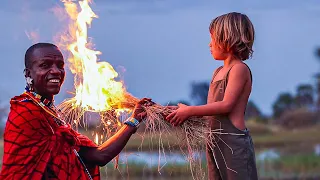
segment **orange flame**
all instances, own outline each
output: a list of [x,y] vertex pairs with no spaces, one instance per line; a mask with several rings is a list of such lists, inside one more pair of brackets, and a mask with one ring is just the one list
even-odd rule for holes
[[95,138],[95,143],[98,144],[99,144],[99,138],[97,132]]
[[92,10],[89,5],[89,3],[93,3],[89,0],[80,0],[78,5],[70,0],[62,0],[66,11],[69,17],[72,22],[69,26],[69,30],[68,34],[61,37],[64,43],[69,42],[71,43],[66,46],[72,55],[69,59],[71,72],[75,75],[75,84],[76,94],[75,96],[76,102],[73,106],[81,107],[85,110],[95,111],[99,112],[108,110],[114,107],[120,108],[119,104],[125,100],[125,95],[126,91],[122,83],[115,80],[117,78],[118,74],[110,64],[106,62],[98,62],[98,56],[102,52],[91,49],[92,45],[88,40],[88,26],[90,26],[93,19],[98,17]]

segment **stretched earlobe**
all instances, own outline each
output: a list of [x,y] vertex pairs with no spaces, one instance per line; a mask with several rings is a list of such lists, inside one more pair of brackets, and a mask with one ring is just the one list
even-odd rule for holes
[[33,79],[30,77],[26,77],[26,82],[28,85],[32,85],[33,83]]

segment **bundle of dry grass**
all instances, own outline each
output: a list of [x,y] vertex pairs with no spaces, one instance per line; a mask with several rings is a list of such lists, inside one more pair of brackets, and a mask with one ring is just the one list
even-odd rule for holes
[[[145,121],[146,128],[144,133],[156,133],[160,134],[158,141],[159,153],[165,156],[165,152],[162,139],[163,139],[163,136],[175,136],[182,141],[178,145],[181,151],[189,162],[190,166],[191,173],[194,179],[204,179],[205,175],[204,171],[202,167],[202,159],[199,152],[205,152],[205,148],[206,143],[214,142],[210,139],[215,137],[210,135],[211,131],[206,121],[202,118],[192,117],[187,120],[182,125],[174,127],[169,123],[165,119],[166,116],[170,114],[173,110],[164,106],[159,105],[155,105],[147,108],[146,107],[147,117]],[[161,168],[159,165],[158,170],[160,173]],[[213,147],[213,144],[210,145]]]
[[[144,119],[145,129],[141,136],[143,137],[147,134],[156,135],[157,139],[152,140],[151,149],[153,146],[153,142],[157,142],[156,145],[158,147],[159,157],[165,158],[166,152],[171,151],[170,144],[164,146],[163,139],[168,136],[174,136],[181,140],[179,144],[176,144],[189,162],[191,173],[194,179],[205,179],[205,172],[202,166],[202,159],[199,154],[205,151],[206,146],[212,149],[214,146],[214,135],[218,131],[211,130],[206,120],[200,117],[191,117],[181,125],[174,127],[164,119],[165,117],[175,110],[158,104],[155,104],[151,106],[144,107],[147,114],[145,121]],[[103,112],[100,112],[101,122],[105,127],[106,131],[105,135],[107,139],[115,133],[117,129],[119,121],[119,117],[115,112],[117,108],[125,108],[132,111],[135,105],[139,100],[139,99],[127,94],[126,101],[114,106],[114,109]],[[86,115],[85,110],[78,107],[77,108],[73,107],[75,102],[72,98],[61,103],[59,107],[68,121],[76,128],[79,124],[86,125]],[[163,166],[159,164],[158,168],[159,174]],[[169,149],[165,149],[165,147],[169,147]]]

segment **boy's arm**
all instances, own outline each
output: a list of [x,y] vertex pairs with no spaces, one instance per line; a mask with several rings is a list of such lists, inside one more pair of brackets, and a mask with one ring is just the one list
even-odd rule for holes
[[228,82],[223,100],[218,102],[211,103],[206,105],[198,106],[191,106],[179,107],[179,109],[170,114],[166,118],[169,122],[175,126],[181,124],[191,116],[208,116],[218,114],[222,114],[230,112],[233,108],[244,89],[245,85],[248,81],[248,73],[250,73],[246,65],[242,64],[236,64],[230,72]]
[[224,97],[222,101],[211,103],[206,105],[198,106],[194,106],[190,107],[190,115],[193,116],[207,116],[217,114],[222,114],[230,112],[233,108],[244,89],[245,85],[248,81],[249,77],[248,74],[250,73],[246,65],[242,64],[236,64],[231,70],[229,74],[228,83],[226,88]]

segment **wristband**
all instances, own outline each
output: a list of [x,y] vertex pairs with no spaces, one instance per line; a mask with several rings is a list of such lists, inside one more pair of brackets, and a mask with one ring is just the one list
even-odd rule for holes
[[140,122],[134,118],[132,117],[130,118],[123,123],[132,127],[137,127],[138,126]]

